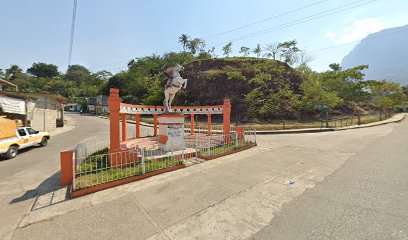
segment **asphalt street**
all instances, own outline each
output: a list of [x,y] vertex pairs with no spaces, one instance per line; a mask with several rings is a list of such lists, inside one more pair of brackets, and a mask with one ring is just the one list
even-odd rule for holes
[[312,240],[323,239],[345,239],[350,240],[359,239],[408,239],[408,119],[404,121],[394,127],[392,132],[368,145],[354,156],[342,167],[314,188],[308,190],[293,201],[284,205],[277,215],[273,218],[271,222],[251,238],[256,240],[265,239],[299,239],[308,239]]
[[[70,148],[87,137],[97,135],[101,141],[108,139],[108,121],[96,117],[72,115],[77,124],[76,129],[54,136],[46,148],[37,148],[26,151],[13,160],[0,161],[0,239],[190,239],[399,239],[408,239],[408,179],[407,175],[408,163],[406,142],[408,138],[408,121],[369,128],[322,133],[258,136],[258,147],[187,168],[67,201],[64,195],[57,204],[40,203],[44,208],[33,209],[39,196],[45,196],[45,200],[58,198],[58,192],[67,193],[59,184],[59,150]],[[134,132],[134,126],[128,124],[128,134]],[[293,184],[287,185],[288,180],[293,180]]]
[[59,134],[51,138],[48,145],[44,148],[36,147],[24,150],[14,159],[6,160],[0,160],[0,239],[8,239],[12,234],[24,215],[29,211],[34,197],[43,191],[53,191],[59,188],[59,176],[58,172],[60,168],[59,155],[60,151],[66,149],[70,149],[80,141],[91,136],[98,136],[99,139],[108,139],[109,135],[109,121],[91,116],[81,116],[78,114],[73,114],[67,113],[67,116],[72,118],[75,125],[77,125],[73,130]]

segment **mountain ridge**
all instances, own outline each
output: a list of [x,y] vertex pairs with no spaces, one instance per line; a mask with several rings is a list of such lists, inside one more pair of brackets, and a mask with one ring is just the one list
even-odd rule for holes
[[369,65],[369,69],[365,71],[367,81],[368,80],[389,80],[400,83],[404,85],[408,85],[408,25],[398,27],[390,28],[374,33],[370,34],[354,47],[355,48],[343,58],[341,65],[346,69],[360,65]]

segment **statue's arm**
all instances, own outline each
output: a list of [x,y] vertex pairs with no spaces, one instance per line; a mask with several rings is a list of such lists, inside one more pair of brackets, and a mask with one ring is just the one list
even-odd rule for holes
[[166,86],[165,84],[165,88],[169,87],[171,85],[171,81],[170,77],[167,81]]

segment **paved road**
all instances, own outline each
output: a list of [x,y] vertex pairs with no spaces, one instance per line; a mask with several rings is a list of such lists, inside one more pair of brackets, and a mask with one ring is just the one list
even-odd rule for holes
[[[402,123],[347,131],[311,134],[268,136],[259,136],[259,147],[187,168],[118,187],[32,211],[23,219],[13,236],[14,239],[167,239],[271,239],[407,239],[407,205],[406,148],[403,144],[408,138],[408,120]],[[294,184],[287,184],[287,180],[294,180]]]
[[0,161],[0,182],[4,182],[7,178],[27,169],[28,167],[46,163],[52,166],[59,166],[59,162],[56,161],[59,155],[59,151],[62,149],[67,149],[73,146],[80,141],[90,136],[99,136],[102,138],[108,137],[108,121],[89,116],[79,116],[78,114],[68,113],[66,115],[74,120],[71,124],[78,125],[75,130],[60,134],[51,139],[48,146],[44,148],[37,148],[23,149],[17,157],[11,160],[4,160]]
[[408,239],[408,121],[406,120],[397,125],[391,133],[373,142],[360,151],[341,168],[314,188],[310,189],[290,203],[286,204],[272,221],[251,239],[266,239],[345,239],[349,240],[356,239]]
[[59,158],[59,151],[70,148],[80,141],[90,136],[98,136],[102,139],[108,137],[108,121],[89,116],[80,116],[76,114],[66,114],[73,119],[77,127],[70,131],[63,133],[51,138],[48,146],[44,148],[34,148],[22,151],[16,158],[9,160],[0,160],[0,239],[5,239],[9,238],[18,224],[31,207],[33,198],[39,193],[43,191],[54,191],[58,187],[59,175],[56,174],[60,167]]
[[[51,139],[47,147],[43,148],[36,147],[23,150],[16,158],[9,160],[0,160],[0,239],[6,239],[10,238],[25,215],[33,209],[35,203],[40,195],[52,195],[52,198],[57,199],[56,193],[63,195],[59,197],[61,201],[66,200],[66,189],[60,186],[60,177],[58,172],[60,168],[59,155],[60,151],[66,149],[72,149],[79,142],[91,136],[96,136],[99,142],[109,141],[109,121],[92,116],[81,115],[74,113],[66,113],[67,118],[72,120],[67,124],[75,126],[68,127],[72,130],[66,132],[58,130],[56,131],[61,133],[55,136],[51,132]],[[127,123],[128,137],[135,137],[135,126]],[[141,127],[141,134],[152,134],[152,128]]]

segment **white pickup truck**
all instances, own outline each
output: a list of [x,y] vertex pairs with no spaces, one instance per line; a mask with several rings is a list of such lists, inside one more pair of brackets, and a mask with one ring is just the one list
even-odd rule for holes
[[43,147],[47,145],[50,138],[49,133],[45,132],[40,132],[30,127],[17,127],[16,130],[16,136],[14,137],[2,139],[0,141],[0,155],[7,159],[13,158],[17,155],[19,150],[25,148],[33,146],[38,145]]

